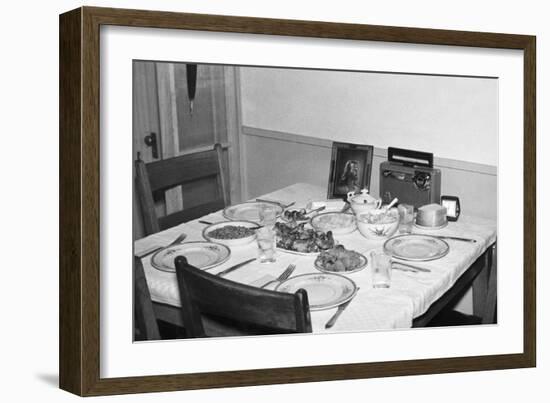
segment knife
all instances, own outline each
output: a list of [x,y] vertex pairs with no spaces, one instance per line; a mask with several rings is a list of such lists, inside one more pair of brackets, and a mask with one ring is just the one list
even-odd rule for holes
[[273,200],[258,198],[256,200],[257,202],[274,203],[279,205],[285,209],[286,209],[294,205],[296,202],[294,201],[288,204],[283,203],[283,202]]
[[425,272],[431,272],[431,270],[424,268],[408,264],[409,263],[404,263],[400,261],[394,260],[392,260],[392,263],[401,265],[418,271]]
[[413,268],[397,267],[392,265],[392,269],[401,271],[406,272],[418,273],[418,270],[412,269]]
[[354,299],[358,292],[360,288],[358,286],[353,296],[346,302],[338,306],[338,308],[336,312],[329,320],[325,325],[325,329],[328,329],[332,327],[336,322],[339,317],[342,313],[352,301]]
[[240,268],[255,260],[256,260],[256,258],[252,258],[232,266],[222,271],[217,274],[219,276],[223,276]]
[[343,208],[341,209],[340,213],[344,213],[351,208],[351,204],[349,202],[345,202],[345,204]]
[[469,238],[458,237],[452,236],[434,235],[430,235],[436,238],[443,239],[453,240],[460,241],[468,242],[472,243],[476,243],[477,241],[477,240]]

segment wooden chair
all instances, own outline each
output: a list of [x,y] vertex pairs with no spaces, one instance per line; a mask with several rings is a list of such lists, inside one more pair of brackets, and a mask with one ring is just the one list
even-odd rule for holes
[[178,256],[175,261],[177,280],[180,291],[183,319],[187,336],[192,338],[203,337],[270,334],[295,333],[308,333],[312,332],[307,292],[302,289],[293,294],[283,293],[262,289],[234,282],[211,274],[189,265],[184,256]]
[[[223,208],[229,203],[228,191],[226,186],[222,168],[222,148],[220,144],[216,144],[212,150],[157,161],[147,164],[139,158],[135,161],[136,179],[136,188],[142,211],[144,227],[146,235],[152,234],[190,220],[198,218]],[[159,218],[155,210],[154,196],[155,192],[164,191],[182,185],[184,188],[186,184],[209,177],[215,177],[218,185],[217,199],[208,201],[197,206],[190,207]]]
[[154,311],[142,263],[140,259],[134,256],[134,341],[153,340],[157,340],[161,339],[158,325]]

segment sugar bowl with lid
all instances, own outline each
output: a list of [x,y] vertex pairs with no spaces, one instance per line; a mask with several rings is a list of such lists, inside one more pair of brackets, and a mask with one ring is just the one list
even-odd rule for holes
[[360,193],[356,195],[354,192],[349,192],[347,195],[347,200],[351,207],[351,208],[355,215],[358,215],[375,209],[379,209],[383,201],[375,198],[368,194],[368,189],[362,189]]

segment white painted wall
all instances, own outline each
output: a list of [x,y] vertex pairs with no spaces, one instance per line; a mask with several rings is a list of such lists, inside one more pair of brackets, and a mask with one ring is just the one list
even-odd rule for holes
[[336,141],[369,144],[381,148],[392,146],[433,152],[434,156],[497,166],[498,114],[498,79],[389,74],[356,72],[345,72],[245,67],[240,69],[242,106],[242,123],[247,126],[315,137]]

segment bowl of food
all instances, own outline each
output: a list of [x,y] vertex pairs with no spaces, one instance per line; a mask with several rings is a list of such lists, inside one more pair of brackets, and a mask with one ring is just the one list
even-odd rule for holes
[[344,235],[353,232],[356,228],[356,220],[354,215],[352,214],[337,212],[328,212],[326,213],[320,213],[311,219],[311,225],[316,230],[325,232],[330,231],[335,235]]
[[365,238],[375,240],[381,240],[389,238],[397,231],[399,224],[399,217],[398,210],[395,208],[387,209],[382,208],[368,211],[368,212],[357,215],[357,225],[360,232]]
[[345,249],[344,245],[335,245],[334,247],[328,250],[321,252],[314,262],[315,267],[322,272],[333,273],[345,273],[347,274],[359,271],[365,268],[368,262],[366,257],[361,253],[351,250]]
[[248,245],[256,239],[256,229],[258,228],[258,224],[250,221],[226,221],[222,222],[216,223],[207,226],[202,232],[203,238],[209,241],[223,244],[231,247]]

